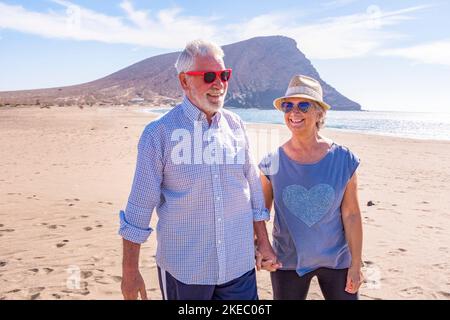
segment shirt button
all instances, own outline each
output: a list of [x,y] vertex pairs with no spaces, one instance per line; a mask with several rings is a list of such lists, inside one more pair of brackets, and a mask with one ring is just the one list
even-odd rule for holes
[[216,175],[215,173],[214,178],[216,178],[217,180],[218,176],[217,173]]
[[218,218],[218,222],[221,222],[222,219],[220,218]]
[[219,196],[215,199],[220,200],[222,198]]
[[221,240],[218,240],[218,244],[221,244]]

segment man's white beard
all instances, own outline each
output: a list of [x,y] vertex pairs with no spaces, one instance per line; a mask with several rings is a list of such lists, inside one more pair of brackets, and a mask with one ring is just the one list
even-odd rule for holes
[[[226,94],[226,92],[224,92],[224,94],[220,100],[221,101],[217,104],[213,104],[209,102],[207,97],[206,94],[202,96],[199,102],[202,105],[198,106],[198,107],[202,108],[204,111],[212,113],[219,111],[223,106],[224,104],[224,98]],[[193,94],[197,96],[198,96],[196,92],[194,91],[193,90]]]
[[223,99],[222,102],[216,105],[217,104],[212,104],[208,101],[206,100],[204,105],[202,107],[206,110],[204,111],[212,112],[216,112],[222,108],[224,103],[223,104]]

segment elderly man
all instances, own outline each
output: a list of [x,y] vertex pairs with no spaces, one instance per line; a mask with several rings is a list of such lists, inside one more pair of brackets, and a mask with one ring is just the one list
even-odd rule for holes
[[[125,299],[136,299],[139,292],[142,299],[147,298],[143,279],[139,270],[139,260],[140,244],[145,241],[153,230],[149,226],[153,209],[158,214],[156,260],[160,285],[163,298],[167,300],[194,299],[198,300],[221,299],[257,300],[253,221],[257,230],[263,221],[269,219],[269,212],[265,209],[263,196],[256,167],[250,162],[247,138],[245,134],[243,123],[237,115],[222,108],[232,70],[225,68],[222,49],[213,43],[198,40],[188,43],[176,62],[179,81],[184,92],[183,102],[162,117],[147,125],[139,141],[137,165],[131,192],[125,211],[120,212],[120,234],[123,238],[123,268],[122,291]],[[273,258],[271,248],[264,250],[266,259]]]

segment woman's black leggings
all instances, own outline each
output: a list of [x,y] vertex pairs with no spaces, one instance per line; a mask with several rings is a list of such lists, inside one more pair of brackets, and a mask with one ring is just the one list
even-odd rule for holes
[[295,270],[279,270],[271,273],[271,278],[274,300],[305,300],[307,296],[312,278],[317,276],[321,291],[326,300],[358,300],[358,294],[351,294],[345,291],[348,269],[339,269],[319,268],[300,277]]

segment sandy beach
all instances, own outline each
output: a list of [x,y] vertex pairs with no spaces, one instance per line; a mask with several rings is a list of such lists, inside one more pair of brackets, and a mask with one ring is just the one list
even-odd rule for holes
[[[143,129],[155,116],[151,114],[139,112],[140,107],[21,107],[11,108],[1,107],[0,113],[0,299],[123,299],[120,291],[122,239],[117,235],[119,210],[124,208],[130,191],[136,159],[136,146]],[[359,178],[360,200],[364,225],[364,257],[367,282],[360,290],[361,299],[450,299],[450,159],[450,142],[418,140],[340,132],[325,129],[322,134],[348,147],[360,157]],[[154,233],[142,247],[141,258],[141,269],[150,299],[161,299],[155,264],[156,238]],[[262,271],[257,273],[260,299],[272,299],[269,273]],[[257,130],[262,128],[279,130],[283,141],[289,137],[289,131],[280,125],[248,124],[249,128]],[[313,283],[308,299],[322,299],[317,282]],[[157,218],[154,214],[151,225],[155,227]]]

